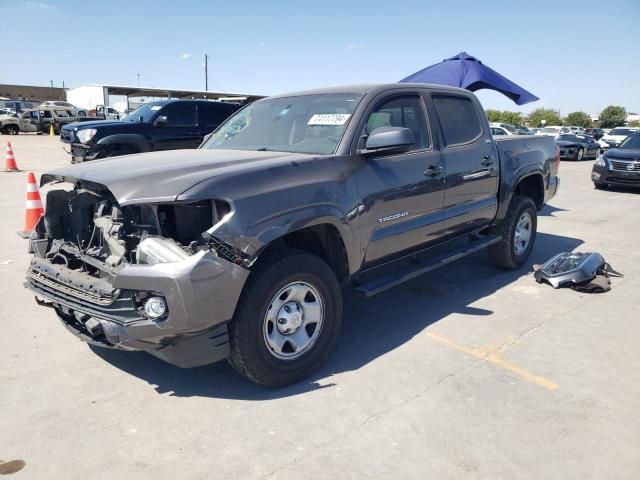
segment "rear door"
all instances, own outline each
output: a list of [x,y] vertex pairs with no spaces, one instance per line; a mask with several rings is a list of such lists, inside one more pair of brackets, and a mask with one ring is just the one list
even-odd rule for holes
[[154,142],[154,150],[190,149],[195,148],[202,142],[203,136],[198,129],[196,103],[184,101],[176,101],[165,106],[160,110],[155,118],[162,116],[166,117],[166,122],[154,125],[153,134]]
[[387,94],[374,101],[361,122],[358,149],[363,149],[368,135],[378,127],[394,126],[412,129],[416,142],[411,150],[405,153],[371,157],[355,156],[355,182],[363,205],[359,208],[361,227],[366,248],[364,264],[371,265],[426,244],[440,236],[443,229],[441,210],[444,198],[441,154],[434,146],[424,103],[420,92]]
[[439,121],[442,138],[441,151],[444,159],[445,179],[444,207],[443,212],[448,236],[458,236],[487,226],[494,219],[497,209],[497,197],[499,178],[499,165],[496,149],[487,123],[480,118],[481,106],[474,97],[456,93],[431,94],[434,109]]
[[41,131],[40,122],[40,117],[38,112],[34,110],[24,112],[24,113],[20,115],[19,120],[19,124],[21,132],[37,132]]

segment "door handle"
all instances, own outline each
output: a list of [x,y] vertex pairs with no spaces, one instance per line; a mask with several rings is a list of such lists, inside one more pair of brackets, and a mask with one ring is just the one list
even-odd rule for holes
[[481,162],[481,165],[487,167],[493,165],[494,163],[493,159],[491,159],[488,155],[486,156],[485,156]]
[[431,165],[425,170],[424,170],[423,174],[428,177],[434,178],[440,176],[444,171],[443,167],[435,165]]

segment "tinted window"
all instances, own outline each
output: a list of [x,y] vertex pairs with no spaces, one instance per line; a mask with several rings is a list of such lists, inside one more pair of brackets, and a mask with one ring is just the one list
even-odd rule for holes
[[212,130],[222,123],[235,109],[232,106],[219,103],[212,103],[202,103],[198,105],[199,126],[206,128],[210,128]]
[[437,96],[433,98],[435,108],[438,115],[445,140],[446,146],[466,143],[471,141],[481,134],[482,129],[473,104],[468,98],[451,96]]
[[365,127],[365,135],[367,135],[377,128],[382,127],[400,127],[409,128],[413,133],[415,141],[414,149],[424,149],[430,146],[429,136],[421,100],[416,94],[411,96],[395,97],[392,99],[384,101],[370,114]]
[[626,138],[621,144],[619,148],[626,149],[640,149],[640,134],[633,134]]
[[499,128],[491,127],[492,135],[506,135],[504,131],[500,128]]
[[609,135],[621,136],[622,135],[629,135],[634,132],[634,130],[623,128],[615,128],[609,132]]
[[194,126],[197,124],[196,117],[196,104],[191,102],[185,102],[179,101],[168,105],[161,110],[160,115],[164,116],[168,119],[166,125],[173,126]]

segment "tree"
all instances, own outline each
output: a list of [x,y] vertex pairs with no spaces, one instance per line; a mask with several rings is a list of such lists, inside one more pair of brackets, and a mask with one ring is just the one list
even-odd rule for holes
[[486,114],[489,121],[490,122],[500,122],[501,117],[501,113],[499,110],[489,109],[487,111],[486,109]]
[[556,111],[549,109],[540,108],[530,113],[527,119],[530,126],[535,127],[543,127],[542,121],[546,120],[545,126],[556,125],[561,125],[562,121],[559,115]]
[[629,127],[636,127],[634,128],[640,127],[640,120],[632,120],[634,121],[630,121],[628,124]]
[[599,120],[599,124],[601,128],[613,128],[624,125],[626,120],[626,111],[623,107],[611,105],[607,107],[600,113]]
[[522,113],[518,112],[507,111],[503,111],[501,115],[501,122],[506,123],[513,125],[521,125],[523,121],[523,117]]
[[585,127],[586,128],[592,126],[592,121],[588,114],[579,110],[578,112],[573,112],[568,115],[564,120],[564,125],[573,126]]

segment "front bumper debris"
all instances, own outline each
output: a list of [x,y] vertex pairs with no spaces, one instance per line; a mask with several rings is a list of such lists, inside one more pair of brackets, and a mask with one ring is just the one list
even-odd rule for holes
[[[226,323],[231,319],[249,271],[216,256],[210,252],[201,251],[180,262],[151,265],[122,265],[115,268],[113,277],[103,280],[52,264],[43,259],[33,258],[24,285],[35,293],[39,303],[53,308],[62,322],[74,335],[94,345],[125,350],[139,350],[147,352],[179,367],[189,367],[207,364],[227,357],[229,351]],[[165,297],[168,308],[168,316],[155,320],[145,317],[141,305],[141,299],[150,294]]]

